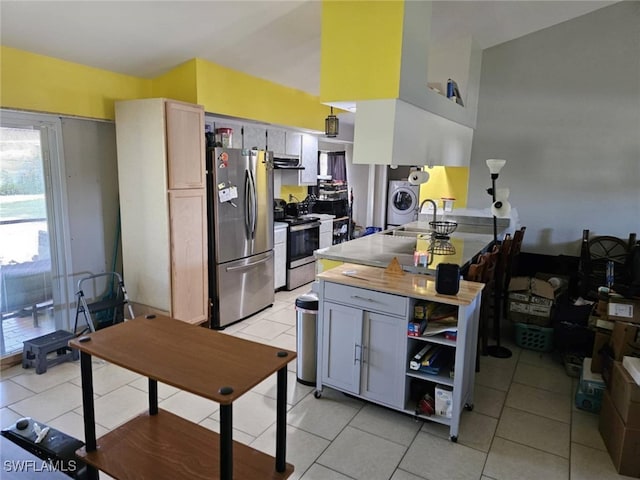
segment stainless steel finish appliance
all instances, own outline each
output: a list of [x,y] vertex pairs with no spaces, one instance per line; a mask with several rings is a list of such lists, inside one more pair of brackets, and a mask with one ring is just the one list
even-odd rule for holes
[[305,168],[301,164],[301,160],[299,156],[295,155],[281,154],[273,154],[273,162],[274,168],[279,169],[296,169],[300,170]]
[[349,206],[348,201],[345,197],[345,199],[339,199],[317,200],[314,202],[312,210],[313,213],[318,213],[331,214],[337,217],[341,217],[348,216],[349,212],[348,210]]
[[292,290],[314,280],[315,276],[315,262],[314,251],[319,248],[320,227],[320,223],[317,218],[309,218],[305,219],[297,218],[285,218],[284,221],[289,224],[287,235],[287,277],[286,290]]
[[274,272],[273,249],[273,170],[270,152],[255,150],[224,148],[216,148],[208,150],[207,161],[208,223],[209,233],[209,255],[210,261],[209,276],[211,315],[211,328],[221,328],[255,313],[273,304],[274,299],[273,278]]

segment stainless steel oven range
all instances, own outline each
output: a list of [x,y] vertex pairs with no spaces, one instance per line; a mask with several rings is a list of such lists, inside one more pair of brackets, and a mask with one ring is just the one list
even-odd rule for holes
[[300,286],[313,281],[315,278],[316,267],[314,253],[319,247],[320,223],[318,218],[313,217],[311,218],[286,218],[282,221],[288,223],[287,242],[287,263],[286,290],[292,290]]

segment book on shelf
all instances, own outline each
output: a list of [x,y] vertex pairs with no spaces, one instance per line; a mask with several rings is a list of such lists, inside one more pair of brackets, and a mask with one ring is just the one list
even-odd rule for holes
[[447,98],[454,98],[457,104],[464,106],[463,102],[458,85],[454,80],[448,78],[447,87]]

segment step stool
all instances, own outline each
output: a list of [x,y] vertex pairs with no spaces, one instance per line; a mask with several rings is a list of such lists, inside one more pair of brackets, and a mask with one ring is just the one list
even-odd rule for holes
[[[59,330],[49,334],[23,342],[22,368],[36,367],[36,374],[41,374],[46,372],[48,367],[53,366],[68,361],[74,361],[79,359],[79,351],[68,347],[68,341],[76,337],[73,333],[63,330]],[[53,351],[57,352],[57,356],[48,360],[47,355]]]

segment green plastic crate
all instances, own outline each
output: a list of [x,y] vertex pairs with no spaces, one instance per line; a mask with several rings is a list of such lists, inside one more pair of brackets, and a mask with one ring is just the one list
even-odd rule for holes
[[547,328],[534,325],[519,323],[515,323],[516,343],[520,347],[532,350],[547,352],[551,351],[553,347],[553,328]]

